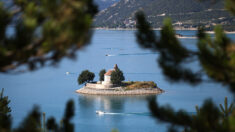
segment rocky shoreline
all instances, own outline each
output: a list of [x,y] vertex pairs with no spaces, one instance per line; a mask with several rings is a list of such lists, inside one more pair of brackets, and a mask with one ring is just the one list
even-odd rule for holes
[[[136,28],[106,28],[96,27],[98,28],[93,28],[93,30],[125,30],[130,31],[131,30],[135,31],[138,29]],[[182,30],[189,31],[196,31],[199,29],[195,28],[174,28],[174,30],[179,31],[177,30],[182,31]],[[227,34],[235,34],[235,31],[223,31]],[[206,31],[206,33],[210,34],[214,34],[215,33],[212,29],[212,31]],[[152,30],[160,31],[162,29],[160,28],[152,28]]]
[[164,92],[162,89],[158,88],[147,88],[132,90],[125,90],[125,88],[121,87],[110,88],[106,89],[98,89],[86,87],[84,87],[75,91],[78,93],[83,94],[100,95],[138,95],[155,94],[160,94]]

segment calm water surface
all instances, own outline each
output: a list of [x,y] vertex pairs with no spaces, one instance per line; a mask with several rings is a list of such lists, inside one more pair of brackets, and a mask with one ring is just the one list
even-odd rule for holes
[[[21,121],[32,108],[36,104],[41,107],[41,111],[46,112],[46,117],[55,116],[58,122],[62,118],[65,106],[68,99],[74,99],[76,108],[76,115],[73,120],[76,127],[76,131],[104,132],[108,132],[115,128],[122,132],[126,131],[131,132],[144,132],[166,131],[167,125],[156,121],[152,118],[148,108],[147,96],[98,96],[80,95],[74,92],[83,86],[78,86],[77,81],[78,74],[83,70],[88,69],[96,74],[95,80],[98,80],[98,74],[101,69],[111,69],[116,63],[124,73],[127,80],[140,81],[147,81],[152,80],[156,82],[158,86],[167,92],[157,96],[157,101],[162,105],[169,104],[177,110],[182,108],[190,112],[195,112],[195,105],[202,105],[203,100],[210,98],[217,104],[223,103],[224,97],[229,96],[229,102],[233,99],[229,91],[220,84],[214,83],[203,83],[196,86],[192,86],[182,83],[169,83],[163,75],[161,70],[156,62],[158,54],[147,50],[142,49],[136,44],[134,31],[113,31],[97,30],[94,34],[91,44],[77,53],[78,57],[75,61],[64,59],[58,67],[47,67],[33,72],[29,72],[17,75],[10,75],[0,74],[0,87],[5,88],[5,95],[8,95],[11,101],[10,105],[12,109],[14,127],[18,126]],[[196,39],[181,39],[180,41],[188,48],[192,50],[196,50]],[[106,115],[100,116],[95,114],[96,109],[108,112]],[[178,31],[185,35],[194,35],[195,31]],[[200,68],[197,63],[188,66],[198,69]],[[229,35],[230,38],[234,39],[235,35]],[[69,72],[72,74],[66,75],[65,72]]]

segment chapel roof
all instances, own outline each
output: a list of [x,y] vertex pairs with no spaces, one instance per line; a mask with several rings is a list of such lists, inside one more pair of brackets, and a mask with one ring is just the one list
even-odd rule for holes
[[116,63],[114,66],[114,69],[109,70],[103,75],[111,76],[112,72],[116,70],[117,68],[118,70],[118,67]]
[[109,71],[104,74],[104,75],[111,76],[111,75],[114,70],[109,70]]

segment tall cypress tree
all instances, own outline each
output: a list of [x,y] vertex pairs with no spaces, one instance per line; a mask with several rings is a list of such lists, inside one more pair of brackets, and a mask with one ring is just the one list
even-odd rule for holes
[[115,71],[114,70],[111,74],[111,82],[114,84],[118,84],[119,86],[122,82],[123,80],[124,82],[125,78],[122,71],[118,68],[116,68]]

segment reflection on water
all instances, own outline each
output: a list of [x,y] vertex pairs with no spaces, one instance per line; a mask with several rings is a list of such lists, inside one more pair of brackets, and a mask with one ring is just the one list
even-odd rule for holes
[[[126,129],[126,125],[132,122],[132,123],[143,124],[142,128],[146,122],[148,125],[156,123],[152,120],[149,120],[152,118],[151,115],[150,111],[148,109],[148,98],[152,98],[157,96],[156,95],[134,96],[113,96],[91,95],[79,95],[78,98],[78,113],[80,113],[78,121],[79,120],[84,120],[84,119],[88,120],[89,124],[89,126],[91,126],[95,125],[96,127],[100,126],[101,131],[103,130],[105,131],[110,130],[113,128],[118,128],[120,131]],[[103,115],[96,114],[97,109],[98,110],[105,112]]]
[[135,102],[143,101],[146,102],[148,98],[151,98],[156,96],[157,95],[152,95],[134,96],[111,96],[93,95],[80,95],[78,99],[79,105],[81,110],[85,109],[98,108],[97,110],[99,110],[107,112],[118,112],[120,113],[124,111],[124,107],[125,103],[132,102],[132,103]]

